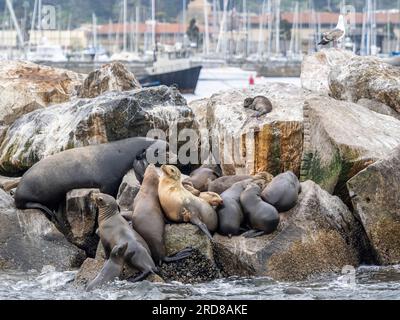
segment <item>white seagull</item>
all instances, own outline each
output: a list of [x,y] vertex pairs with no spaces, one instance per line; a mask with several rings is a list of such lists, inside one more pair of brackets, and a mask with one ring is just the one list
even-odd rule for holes
[[326,45],[333,41],[335,43],[336,43],[345,37],[345,28],[344,17],[345,16],[341,15],[339,17],[337,26],[333,30],[326,32],[325,31],[322,35],[322,39],[318,45]]

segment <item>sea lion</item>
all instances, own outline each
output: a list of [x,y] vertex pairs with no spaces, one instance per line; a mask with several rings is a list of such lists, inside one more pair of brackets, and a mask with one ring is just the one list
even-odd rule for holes
[[164,217],[159,200],[158,194],[159,176],[154,165],[150,163],[145,172],[143,182],[139,192],[134,201],[134,208],[131,216],[132,226],[136,232],[137,232],[141,235],[148,245],[153,259],[157,265],[161,265],[162,262],[169,262],[176,261],[189,257],[191,249],[186,249],[178,253],[172,257],[167,257],[164,242],[164,234],[165,224]]
[[259,117],[266,114],[270,113],[272,110],[272,104],[270,100],[267,97],[263,96],[257,96],[253,98],[250,97],[245,99],[244,102],[244,108],[245,108],[257,111],[253,117]]
[[258,184],[254,183],[250,183],[246,188],[240,195],[240,202],[242,206],[245,217],[247,222],[252,229],[242,235],[248,237],[254,237],[259,236],[265,234],[269,234],[275,231],[278,225],[280,220],[278,212],[273,206],[263,201],[261,197],[261,192],[262,190]]
[[219,205],[223,204],[223,201],[221,197],[217,193],[211,192],[203,192],[199,194],[199,198],[203,199],[204,200],[212,206],[214,207],[218,207]]
[[165,152],[168,145],[165,141],[138,137],[103,144],[71,149],[45,158],[34,165],[23,175],[15,194],[15,204],[18,209],[40,209],[50,218],[56,218],[53,211],[58,209],[59,204],[65,200],[66,193],[72,189],[87,188],[98,188],[103,193],[116,196],[123,177],[132,168],[135,158],[147,151],[153,154],[160,152]]
[[220,177],[219,173],[215,170],[208,167],[200,167],[191,173],[189,178],[185,179],[184,182],[188,182],[192,183],[193,187],[201,192],[202,192],[208,191],[208,184],[216,179]]
[[119,277],[122,272],[124,263],[124,258],[126,251],[128,247],[128,243],[118,245],[113,248],[110,254],[110,258],[105,262],[99,274],[87,285],[86,290],[90,291],[97,287],[99,287],[106,283],[110,282]]
[[[123,260],[128,266],[142,272],[139,276],[132,280],[133,282],[141,280],[150,274],[158,271],[151,256],[150,249],[145,241],[129,224],[121,215],[115,198],[109,195],[101,193],[91,193],[91,199],[96,203],[99,212],[98,216],[99,232],[100,240],[104,248],[106,259],[110,259],[111,253],[115,247],[122,246],[127,243],[127,247],[123,255]],[[108,278],[108,273],[102,276]],[[115,275],[116,268],[112,268]],[[104,268],[106,271],[111,269]]]
[[242,208],[240,202],[240,194],[244,191],[248,184],[252,182],[252,179],[249,179],[237,182],[221,194],[221,197],[224,203],[217,208],[218,220],[218,233],[231,237],[233,235],[238,235],[241,230],[241,226],[244,220],[244,216]]
[[296,204],[298,200],[298,195],[301,190],[301,186],[299,181],[296,175],[291,171],[287,171],[287,172],[277,175],[268,185],[262,192],[261,195],[262,199],[270,204],[276,208],[280,212],[285,212],[293,208]]
[[160,201],[163,211],[168,219],[175,222],[189,222],[198,226],[212,241],[212,237],[210,233],[216,230],[218,225],[218,219],[215,210],[205,201],[195,196],[183,187],[181,180],[181,173],[177,167],[170,165],[162,165],[161,167],[163,174],[160,179],[158,191]]
[[272,175],[267,172],[261,172],[254,175],[255,176],[249,175],[238,175],[224,176],[217,179],[209,183],[208,190],[209,191],[214,192],[218,194],[222,194],[223,192],[227,190],[231,187],[236,183],[242,181],[250,179],[265,179],[267,183],[271,181],[273,177]]
[[201,192],[193,187],[193,185],[190,181],[184,180],[182,182],[183,187],[194,195],[198,197],[199,195],[200,197]]

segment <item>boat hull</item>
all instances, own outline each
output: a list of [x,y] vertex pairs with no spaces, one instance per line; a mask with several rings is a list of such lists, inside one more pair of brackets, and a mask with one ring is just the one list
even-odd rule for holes
[[161,85],[172,86],[176,86],[181,93],[194,93],[196,89],[202,67],[203,66],[197,66],[177,71],[162,73],[158,74],[148,75],[144,77],[138,78],[143,87],[148,87]]

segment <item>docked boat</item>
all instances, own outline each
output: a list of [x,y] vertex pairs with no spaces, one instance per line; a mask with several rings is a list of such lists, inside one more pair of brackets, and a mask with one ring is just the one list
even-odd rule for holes
[[27,53],[27,58],[29,61],[38,62],[48,61],[49,62],[65,62],[68,60],[66,56],[63,51],[62,47],[58,45],[50,44],[45,40],[42,40],[42,43],[36,47],[36,50]]

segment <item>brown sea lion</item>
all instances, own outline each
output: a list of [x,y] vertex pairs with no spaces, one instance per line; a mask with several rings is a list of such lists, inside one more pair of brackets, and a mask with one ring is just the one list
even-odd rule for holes
[[253,117],[259,117],[266,114],[270,113],[272,110],[272,104],[270,100],[267,97],[263,96],[257,96],[253,98],[250,97],[245,99],[244,102],[244,108],[247,108],[256,111],[256,112]]
[[[141,272],[141,275],[140,275],[131,281],[138,281],[143,279],[151,273],[155,273],[157,269],[151,256],[150,250],[144,239],[137,233],[121,215],[115,198],[109,195],[101,193],[92,193],[91,197],[96,204],[99,212],[98,216],[99,232],[100,240],[104,248],[106,259],[110,259],[111,252],[115,247],[124,246],[127,242],[127,247],[123,255],[123,260],[128,266]],[[109,277],[106,273],[105,277]]]
[[217,179],[209,183],[208,191],[214,192],[218,194],[222,194],[223,192],[227,190],[235,184],[235,183],[249,179],[262,179],[266,180],[267,183],[271,181],[273,177],[270,173],[266,172],[261,172],[254,175],[238,175],[224,176]]
[[246,188],[240,195],[240,202],[247,222],[252,229],[244,234],[242,236],[249,237],[254,237],[259,236],[265,234],[269,234],[275,231],[278,225],[280,220],[278,212],[273,206],[263,201],[261,197],[261,193],[262,189],[258,184],[254,183],[250,183]]
[[184,182],[188,182],[192,183],[193,187],[201,192],[209,191],[208,190],[208,186],[210,182],[220,177],[219,173],[214,169],[207,167],[200,167],[191,173],[189,178],[185,179]]
[[298,196],[301,191],[301,186],[299,181],[296,175],[291,171],[286,172],[278,175],[274,178],[262,192],[261,195],[262,199],[270,204],[276,208],[280,212],[285,212],[290,210],[296,205],[298,200]]
[[153,259],[157,265],[161,265],[162,262],[171,262],[186,258],[190,255],[191,248],[186,249],[178,253],[172,257],[167,257],[165,247],[164,236],[165,222],[158,195],[159,176],[154,165],[150,163],[145,171],[142,184],[139,192],[134,201],[132,216],[131,215],[132,226],[143,238],[149,247]]
[[216,230],[218,225],[217,215],[214,209],[205,201],[195,196],[183,187],[181,180],[181,172],[175,166],[169,165],[164,165],[161,167],[163,174],[160,180],[158,192],[161,205],[166,216],[170,220],[176,222],[189,222],[198,226],[212,241],[212,237],[210,233]]
[[182,184],[186,190],[187,190],[197,197],[200,196],[201,192],[193,187],[193,185],[190,181],[184,180],[183,179]]

